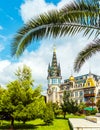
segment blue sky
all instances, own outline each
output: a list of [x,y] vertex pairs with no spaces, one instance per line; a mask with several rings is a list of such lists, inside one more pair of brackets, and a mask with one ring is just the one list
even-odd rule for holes
[[[3,0],[0,4],[0,28],[1,26],[0,33],[0,42],[4,44],[3,45],[4,47],[2,52],[0,52],[0,56],[1,55],[0,59],[4,59],[9,58],[9,60],[12,60],[10,54],[11,54],[11,50],[10,48],[13,37],[21,26],[23,26],[24,22],[22,18],[20,10],[21,6],[21,5],[25,3],[25,0]],[[61,0],[46,0],[45,3],[46,1],[49,5],[49,3],[53,3],[54,5],[58,5],[56,4]],[[37,48],[35,45],[33,49]],[[32,1],[30,0],[26,0],[26,2],[28,1]]]
[[11,51],[10,53],[11,49],[10,48],[13,35],[15,34],[19,27],[20,28],[23,24],[23,23],[19,10],[20,6],[23,1],[19,0],[3,0],[0,4],[0,24],[1,28],[0,33],[0,42],[2,45],[3,47],[4,45],[3,51],[0,52],[0,59],[3,60],[1,59],[5,59],[9,58],[10,61],[11,56],[10,58]]
[[[46,38],[34,43],[26,49],[22,56],[18,59],[11,57],[11,44],[13,37],[21,26],[26,23],[29,19],[33,18],[43,12],[53,9],[58,9],[62,7],[65,3],[69,3],[73,0],[3,0],[0,4],[0,83],[2,86],[6,86],[6,84],[15,79],[14,73],[19,66],[23,66],[23,64],[27,64],[32,70],[33,75],[33,79],[35,79],[35,85],[40,84],[42,84],[44,91],[47,87],[47,71],[48,65],[52,58],[53,44],[56,44],[57,52],[57,59],[59,63],[60,61],[63,80],[71,75],[71,70],[73,69],[73,65],[75,58],[80,50],[88,44],[92,39],[93,38],[89,39],[87,37],[83,37],[82,34],[72,37],[68,37],[68,36],[60,38],[52,39]],[[93,57],[87,62],[84,65],[79,73],[77,74],[73,72],[73,75],[76,75],[85,74],[89,72],[89,66],[91,66],[91,69],[93,73],[100,75],[99,69],[100,63],[100,59],[98,54]]]

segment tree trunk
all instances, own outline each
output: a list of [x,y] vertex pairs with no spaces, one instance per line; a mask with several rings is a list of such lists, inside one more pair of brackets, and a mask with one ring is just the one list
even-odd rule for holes
[[65,120],[66,113],[65,111],[64,114],[64,118]]
[[23,123],[24,125],[26,121],[23,121]]
[[10,130],[13,130],[14,128],[14,119],[15,118],[11,117],[11,121]]

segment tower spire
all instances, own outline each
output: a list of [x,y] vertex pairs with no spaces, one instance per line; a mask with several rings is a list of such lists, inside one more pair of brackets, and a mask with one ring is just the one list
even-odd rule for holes
[[56,68],[57,66],[57,61],[56,54],[56,50],[54,46],[53,52],[52,63],[52,67]]
[[56,51],[55,43],[53,46],[53,55],[51,65],[49,63],[48,70],[48,76],[54,77],[58,77],[62,75],[61,74],[60,63],[58,66],[57,62]]
[[54,43],[53,48],[53,52],[57,53],[56,52],[56,45]]

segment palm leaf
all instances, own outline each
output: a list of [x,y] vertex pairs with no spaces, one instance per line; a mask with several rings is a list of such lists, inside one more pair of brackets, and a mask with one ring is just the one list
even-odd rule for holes
[[75,61],[74,66],[74,70],[75,72],[79,72],[79,71],[82,66],[86,61],[87,60],[93,55],[98,52],[100,52],[100,39],[99,39],[95,40],[95,41],[91,43],[79,53]]
[[[96,17],[98,17],[100,13],[97,11],[97,7],[92,5],[86,4],[82,1],[78,3],[74,2],[73,3],[73,4],[67,6],[58,11],[56,10],[54,10],[50,12],[42,14],[38,17],[35,19],[30,20],[27,24],[22,27],[15,36],[12,43],[12,55],[20,56],[22,53],[31,42],[35,40],[41,39],[44,37],[48,37],[53,36],[54,38],[58,36],[63,36],[67,34],[70,35],[74,35],[82,31],[84,32],[84,35],[88,35],[90,36],[94,33],[98,36],[100,32],[99,31],[100,29],[97,23],[95,22],[92,23],[88,20],[94,17],[94,20],[97,21]],[[82,8],[80,11],[81,6]],[[83,4],[83,7],[82,6]]]

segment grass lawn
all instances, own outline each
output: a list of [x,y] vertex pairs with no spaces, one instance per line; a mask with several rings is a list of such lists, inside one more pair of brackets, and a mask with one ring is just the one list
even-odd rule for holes
[[[33,120],[28,122],[26,122],[26,124],[21,123],[23,122],[19,122],[15,121],[14,125],[15,129],[27,129],[28,130],[28,129],[32,130],[36,129],[34,130],[70,130],[68,122],[68,118],[75,118],[73,117],[78,118],[83,118],[84,116],[79,117],[81,116],[68,115],[67,114],[66,119],[65,118],[64,120],[62,116],[60,116],[56,119],[54,120],[53,125],[48,126],[44,124],[44,122],[40,119]],[[0,129],[7,129],[5,130],[9,129],[10,123],[9,121],[4,121],[3,121],[1,126],[0,124]]]

